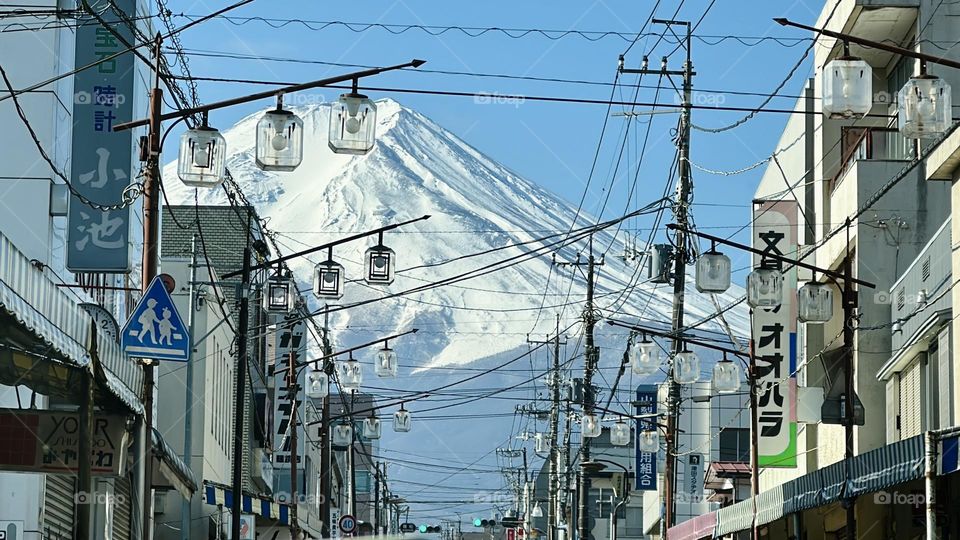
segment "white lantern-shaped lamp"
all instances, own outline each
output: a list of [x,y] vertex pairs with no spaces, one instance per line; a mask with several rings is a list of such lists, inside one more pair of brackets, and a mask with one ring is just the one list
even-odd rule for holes
[[731,279],[731,261],[727,256],[711,248],[711,250],[701,255],[696,262],[696,276],[695,280],[698,291],[702,292],[721,293],[726,291],[730,287]]
[[630,429],[628,424],[621,420],[611,426],[610,433],[610,441],[612,445],[621,446],[626,446],[630,441]]
[[307,374],[305,391],[308,398],[321,399],[327,397],[329,393],[329,377],[324,371],[312,371]]
[[360,155],[365,154],[372,150],[375,144],[376,108],[375,103],[365,96],[354,91],[340,96],[339,100],[331,106],[328,140],[329,146],[334,153]]
[[741,369],[736,363],[731,361],[724,355],[723,359],[714,365],[712,379],[712,386],[715,391],[719,393],[728,393],[737,392],[741,386],[740,375]]
[[647,430],[641,432],[638,438],[638,452],[657,453],[659,450],[659,432],[655,429]]
[[378,245],[372,247],[367,250],[365,256],[365,274],[364,278],[366,282],[371,285],[390,285],[394,280],[395,254],[393,250],[383,245],[381,234],[381,239]]
[[634,374],[641,375],[650,375],[656,372],[660,366],[659,351],[655,343],[648,340],[645,335],[642,340],[634,345],[630,351],[631,368]]
[[697,354],[691,351],[684,350],[677,353],[674,358],[673,375],[674,381],[679,384],[689,384],[697,382],[700,377],[700,360]]
[[550,452],[550,442],[545,433],[535,433],[535,453],[539,456],[544,457],[549,456]]
[[364,420],[362,433],[364,438],[373,440],[381,438],[381,421],[375,416],[372,415]]
[[947,130],[952,123],[952,109],[951,88],[949,84],[935,76],[923,74],[907,81],[898,93],[898,123],[901,134],[907,138],[917,139],[938,136]]
[[539,500],[535,505],[533,509],[531,511],[531,517],[534,518],[542,518],[544,514],[541,506]]
[[822,90],[823,94],[821,102],[823,113],[832,118],[841,118],[848,119],[861,118],[869,112],[872,106],[873,97],[872,92],[872,67],[862,59],[846,54],[828,63],[823,72]]
[[800,321],[810,323],[824,323],[830,321],[833,316],[833,290],[830,285],[811,281],[802,286],[798,291],[798,317]]
[[332,260],[332,253],[328,260],[319,263],[315,266],[313,286],[314,295],[318,298],[336,300],[342,298],[344,292],[345,270],[342,265]]
[[779,270],[772,268],[757,268],[747,276],[747,297],[748,305],[753,308],[774,308],[781,305],[783,296],[783,275]]
[[394,413],[393,424],[393,428],[395,432],[409,432],[411,428],[412,419],[409,411],[406,411],[402,403],[400,409]]
[[334,447],[342,449],[347,448],[353,443],[353,428],[350,424],[344,423],[342,424],[337,424],[332,427],[332,444]]
[[297,288],[292,276],[289,273],[285,275],[278,273],[268,278],[262,299],[263,308],[267,313],[282,314],[292,313],[296,305],[297,295]]
[[599,420],[595,415],[589,414],[582,415],[581,424],[581,435],[585,438],[594,438],[600,436],[602,427]]
[[336,366],[339,382],[342,389],[348,391],[359,391],[362,381],[362,366],[353,358],[351,353],[347,361],[337,362]]
[[375,372],[378,377],[387,378],[393,378],[397,376],[398,368],[397,355],[385,342],[383,349],[378,351],[375,362]]
[[256,165],[266,171],[293,171],[301,164],[303,156],[303,121],[296,115],[282,108],[282,100],[278,98],[277,109],[266,112],[256,126]]
[[186,131],[181,137],[178,164],[178,176],[184,184],[193,187],[200,187],[209,188],[216,187],[223,181],[225,174],[226,144],[225,140],[218,130],[207,126],[203,125]]

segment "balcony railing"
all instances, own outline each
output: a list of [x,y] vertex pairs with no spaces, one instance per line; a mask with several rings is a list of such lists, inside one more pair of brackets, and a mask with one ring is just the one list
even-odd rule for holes
[[831,192],[833,191],[853,164],[860,160],[896,160],[909,161],[915,158],[914,147],[912,141],[903,137],[896,128],[874,127],[860,127],[848,126],[842,128],[841,143],[843,150],[842,163],[836,174],[831,181]]

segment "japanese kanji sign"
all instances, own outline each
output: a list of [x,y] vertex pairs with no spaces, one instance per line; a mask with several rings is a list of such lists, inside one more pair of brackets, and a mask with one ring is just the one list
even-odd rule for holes
[[[38,410],[0,409],[0,439],[3,443],[0,447],[0,470],[71,474],[76,474],[79,466],[79,457],[77,451],[81,434],[78,413]],[[92,473],[96,475],[118,475],[122,462],[126,457],[123,437],[126,421],[124,415],[106,415],[96,414],[93,421],[93,442],[90,456]]]
[[[289,431],[291,426],[291,403],[289,399],[289,379],[288,370],[291,350],[295,352],[295,361],[299,361],[305,349],[304,333],[306,328],[304,321],[298,321],[291,326],[282,322],[278,323],[277,328],[269,330],[267,342],[268,374],[273,375],[276,392],[274,403],[274,463],[289,469],[291,439]],[[304,396],[303,386],[305,370],[301,369],[297,372],[298,380],[297,399],[298,407],[302,407]],[[298,444],[298,453],[302,453],[304,437],[300,437]]]
[[[133,182],[133,135],[130,131],[112,132],[113,124],[132,119],[134,110],[135,56],[131,52],[106,61],[74,75],[74,87],[71,182],[75,189],[88,199],[103,206],[121,203],[124,189]],[[130,271],[130,209],[104,210],[84,203],[72,193],[68,212],[67,269],[77,272],[124,273]],[[82,17],[76,31],[76,66],[82,66],[104,59],[126,48],[115,35],[92,19]],[[134,0],[116,0],[112,9],[102,10],[102,17],[131,43],[135,41],[132,32],[120,19],[114,10],[120,10],[132,18],[136,13]]]
[[[649,452],[642,452],[638,450],[635,452],[636,458],[636,491],[657,491],[657,453]],[[648,415],[657,413],[657,387],[653,385],[638,385],[637,390],[637,415]],[[635,434],[638,439],[641,432],[647,430],[657,430],[656,417],[650,417],[646,419],[638,419]]]
[[[757,374],[759,442],[758,463],[764,467],[796,467],[797,431],[796,405],[797,383],[795,374],[797,363],[797,275],[795,267],[755,254],[753,261],[754,267],[777,268],[784,274],[782,304],[776,308],[758,308],[754,310],[752,320],[752,337],[756,359]],[[798,250],[798,203],[791,201],[763,201],[755,204],[752,244],[755,249],[789,258],[796,258]]]

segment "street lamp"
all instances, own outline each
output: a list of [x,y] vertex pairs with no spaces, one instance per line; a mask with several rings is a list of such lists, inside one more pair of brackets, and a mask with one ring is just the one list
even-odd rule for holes
[[370,248],[366,251],[365,258],[365,274],[364,279],[368,285],[390,285],[394,280],[395,252],[391,249],[383,245],[383,234],[380,233],[377,245]]
[[268,313],[281,314],[291,313],[294,309],[296,304],[298,291],[292,276],[288,273],[284,274],[278,269],[277,273],[272,276],[267,280],[265,293],[262,298],[263,309]]
[[538,456],[545,457],[549,456],[551,450],[550,446],[549,441],[545,433],[535,433],[535,452]]
[[381,421],[372,413],[371,416],[365,419],[363,423],[363,435],[365,438],[373,440],[381,438]]
[[316,265],[314,271],[313,291],[316,297],[323,299],[331,299],[336,300],[342,298],[344,291],[344,277],[345,271],[344,266],[332,260],[332,247],[328,252],[328,259]]
[[849,55],[849,44],[844,41],[844,55],[828,63],[823,73],[821,105],[824,113],[835,119],[848,119],[861,118],[869,112],[872,106],[872,67],[862,59]]
[[610,441],[612,445],[619,446],[626,446],[630,441],[630,429],[628,424],[621,419],[611,426],[610,433]]
[[410,412],[405,409],[403,404],[401,404],[400,409],[394,413],[393,428],[395,432],[409,432],[411,429],[412,418]]
[[334,447],[343,448],[349,447],[353,441],[353,429],[351,425],[347,423],[340,423],[333,426],[332,440],[332,444]]
[[659,432],[655,429],[641,431],[638,438],[638,451],[650,453],[657,453],[659,450]]
[[590,414],[584,414],[581,419],[581,435],[585,438],[593,438],[598,437],[601,433],[601,425],[598,418],[594,415]]
[[685,343],[683,350],[674,355],[674,364],[673,375],[674,381],[678,384],[691,384],[697,382],[700,377],[700,368],[701,364],[698,356],[695,352],[687,350]]
[[306,387],[306,391],[307,397],[314,399],[321,399],[326,397],[329,393],[329,377],[324,371],[312,371],[307,374]]
[[812,323],[824,323],[830,321],[833,316],[833,292],[832,288],[829,284],[812,281],[802,286],[798,291],[798,318],[801,322]]
[[713,367],[712,386],[715,391],[719,393],[731,393],[736,392],[741,388],[740,375],[741,371],[739,366],[735,362],[731,361],[727,358],[726,353],[724,353],[721,361],[717,362]]
[[388,345],[386,340],[382,349],[377,352],[377,357],[375,363],[375,372],[378,377],[385,378],[393,378],[397,376],[398,370],[398,365],[396,353]]
[[531,517],[536,518],[542,518],[544,514],[539,501],[537,501],[534,507],[531,511]]
[[351,352],[348,357],[348,361],[341,361],[336,363],[337,372],[340,385],[343,390],[354,391],[359,391],[362,380],[362,366],[353,357]]
[[634,345],[630,350],[631,369],[633,373],[641,376],[650,375],[656,372],[660,366],[659,352],[655,343],[647,339],[646,334],[643,334],[642,340]]
[[747,278],[747,299],[748,305],[752,308],[774,308],[781,305],[783,296],[783,274],[778,270],[774,268],[761,268],[756,269],[749,274]]
[[341,95],[338,101],[331,106],[328,139],[328,145],[334,153],[361,155],[365,154],[372,150],[375,144],[376,114],[376,106],[368,97],[357,92],[357,80],[354,80],[352,92]]
[[938,77],[926,73],[925,62],[921,62],[921,75],[910,78],[899,91],[898,98],[898,126],[901,133],[904,137],[915,139],[933,137],[941,134],[949,128],[952,122],[951,86]]
[[185,185],[193,187],[214,188],[223,181],[225,174],[226,142],[218,130],[207,125],[205,113],[200,126],[187,130],[181,137],[178,161],[178,176]]
[[723,293],[730,287],[731,281],[731,263],[730,258],[716,250],[715,243],[708,252],[703,253],[697,260],[696,265],[696,278],[695,280],[698,291],[703,292]]
[[277,96],[277,105],[275,110],[266,112],[256,126],[256,165],[264,171],[293,171],[301,164],[303,156],[303,122],[298,116],[291,112],[283,109],[282,94]]

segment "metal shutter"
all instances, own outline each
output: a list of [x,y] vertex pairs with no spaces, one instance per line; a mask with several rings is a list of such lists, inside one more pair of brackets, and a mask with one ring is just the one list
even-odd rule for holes
[[900,384],[900,392],[901,440],[920,434],[922,430],[922,403],[920,398],[921,374],[921,364],[918,357],[901,373]]
[[45,480],[44,501],[42,527],[44,538],[54,540],[73,538],[75,526],[75,514],[74,501],[75,477],[67,475],[45,474]]
[[115,540],[129,540],[131,537],[131,506],[133,502],[131,495],[129,478],[124,477],[117,477],[114,483],[114,492],[117,503],[114,508],[113,519],[113,532]]

